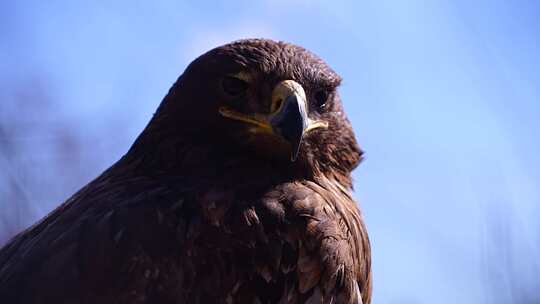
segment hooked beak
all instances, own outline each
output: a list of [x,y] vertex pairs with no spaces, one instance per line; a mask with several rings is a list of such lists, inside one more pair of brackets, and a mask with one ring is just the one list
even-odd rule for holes
[[300,84],[292,80],[286,80],[277,84],[272,91],[272,101],[269,115],[256,113],[251,115],[238,112],[227,107],[221,107],[219,111],[221,115],[228,118],[245,122],[255,126],[262,131],[269,132],[288,142],[291,148],[291,161],[296,161],[298,154],[300,145],[305,134],[310,131],[317,128],[327,128],[329,124],[325,121],[313,121],[308,116],[308,105],[304,89]]

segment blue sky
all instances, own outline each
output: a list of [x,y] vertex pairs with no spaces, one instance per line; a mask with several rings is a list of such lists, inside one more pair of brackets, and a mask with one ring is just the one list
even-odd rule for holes
[[0,127],[0,145],[11,148],[0,151],[0,239],[5,226],[21,228],[33,223],[120,157],[148,121],[164,94],[190,61],[209,48],[240,38],[264,37],[293,42],[312,50],[325,60],[345,79],[340,91],[360,144],[366,152],[366,161],[354,172],[356,195],[364,211],[374,250],[374,303],[537,303],[540,285],[540,190],[540,140],[538,119],[540,115],[540,3],[533,1],[493,1],[242,1],[238,2],[220,1],[190,4],[173,1],[79,1],[28,1],[0,4]]

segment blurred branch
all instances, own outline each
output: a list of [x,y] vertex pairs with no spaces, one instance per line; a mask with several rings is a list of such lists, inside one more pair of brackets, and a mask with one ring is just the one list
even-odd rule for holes
[[7,133],[2,125],[0,125],[0,140],[2,143],[0,146],[0,157],[2,157],[3,168],[2,173],[6,181],[7,189],[7,194],[3,201],[6,206],[3,206],[3,216],[0,218],[2,226],[0,237],[0,245],[4,243],[8,238],[22,229],[21,215],[29,212],[29,201],[28,196],[17,176],[13,167],[13,153],[12,144],[7,135]]

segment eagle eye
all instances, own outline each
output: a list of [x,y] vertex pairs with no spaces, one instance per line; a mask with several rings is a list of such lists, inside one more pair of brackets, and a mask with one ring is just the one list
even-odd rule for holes
[[321,90],[316,91],[314,95],[315,102],[315,106],[319,109],[323,109],[326,106],[330,93],[328,90],[324,89],[319,89]]
[[221,83],[223,91],[228,95],[233,96],[237,96],[245,92],[249,86],[249,84],[245,81],[236,77],[232,76],[227,76],[222,79],[222,83]]

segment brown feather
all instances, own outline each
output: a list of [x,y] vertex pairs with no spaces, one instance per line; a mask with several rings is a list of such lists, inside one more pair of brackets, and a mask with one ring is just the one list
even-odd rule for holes
[[[172,87],[149,124],[125,156],[42,220],[16,236],[0,250],[0,300],[10,303],[371,303],[371,264],[369,240],[361,214],[351,195],[352,185],[350,174],[361,160],[361,153],[336,91],[340,78],[322,60],[301,47],[268,40],[244,40],[217,48],[196,59]],[[315,90],[322,87],[332,90],[331,99],[324,110],[311,110],[310,115],[328,121],[329,129],[312,131],[303,138],[297,160],[293,162],[277,148],[246,133],[246,126],[220,118],[217,108],[224,98],[217,84],[220,76],[247,70],[255,80],[243,106],[245,111],[261,111],[267,106],[272,85],[284,79],[292,79],[303,85],[310,99]]]

